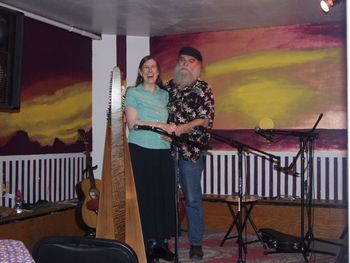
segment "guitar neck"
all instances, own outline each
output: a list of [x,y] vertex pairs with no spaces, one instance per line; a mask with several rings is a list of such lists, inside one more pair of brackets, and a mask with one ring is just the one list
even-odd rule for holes
[[86,157],[86,163],[87,175],[88,173],[91,188],[96,188],[95,177],[94,179],[93,169],[92,165],[91,158],[90,154],[87,154]]
[[96,189],[96,185],[94,177],[92,164],[92,160],[89,147],[89,143],[85,131],[81,129],[79,129],[78,132],[84,143],[84,147],[85,149],[84,153],[86,158],[86,165],[85,172],[86,172],[90,182],[90,186],[92,189]]

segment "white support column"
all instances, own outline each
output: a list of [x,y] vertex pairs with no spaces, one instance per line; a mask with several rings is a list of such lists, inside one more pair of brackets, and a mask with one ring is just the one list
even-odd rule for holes
[[127,82],[127,86],[132,86],[135,84],[135,80],[136,80],[139,63],[142,58],[147,55],[149,55],[150,51],[149,37],[148,37],[127,36],[127,49]]
[[117,46],[116,35],[102,35],[102,40],[93,40],[92,51],[92,67],[93,71],[92,90],[92,120],[93,142],[92,163],[94,165],[98,165],[98,169],[94,171],[95,178],[101,178],[105,138],[107,116],[106,116],[108,105],[109,91],[111,72],[116,63],[116,54]]
[[[94,171],[95,178],[101,178],[103,159],[105,137],[106,125],[106,115],[108,103],[110,80],[110,72],[116,64],[117,51],[117,40],[116,35],[102,35],[102,40],[93,40],[93,50],[92,65],[93,69],[92,94],[92,115],[93,137],[93,150],[92,155],[93,161],[93,165],[98,165],[98,169]],[[134,84],[137,74],[138,65],[142,57],[149,54],[150,50],[149,45],[149,37],[141,37],[127,36],[127,85],[129,86]]]

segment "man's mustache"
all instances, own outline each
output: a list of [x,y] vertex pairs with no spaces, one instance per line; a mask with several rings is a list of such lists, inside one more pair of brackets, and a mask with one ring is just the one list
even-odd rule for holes
[[185,70],[192,73],[191,69],[190,69],[186,67],[182,66],[178,68],[177,71],[178,72],[183,71],[181,70]]

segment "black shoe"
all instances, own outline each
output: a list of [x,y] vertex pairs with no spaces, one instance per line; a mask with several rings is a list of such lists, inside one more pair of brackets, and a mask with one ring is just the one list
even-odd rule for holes
[[154,253],[152,253],[154,257],[155,258],[159,258],[163,259],[167,261],[173,261],[174,259],[175,254],[171,251],[170,250],[168,246],[164,244],[155,247],[152,252]]
[[203,253],[202,246],[196,245],[191,245],[189,255],[190,259],[202,259],[203,257]]
[[154,250],[156,246],[156,242],[155,239],[151,239],[147,240],[147,241],[145,245],[146,249],[147,263],[154,263],[156,258],[155,259]]

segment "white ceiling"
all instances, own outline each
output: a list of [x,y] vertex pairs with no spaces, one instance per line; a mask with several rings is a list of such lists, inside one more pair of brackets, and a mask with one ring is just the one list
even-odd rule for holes
[[333,7],[327,15],[320,10],[319,0],[171,0],[48,0],[0,0],[3,4],[60,22],[76,28],[96,34],[123,34],[137,36],[155,36],[196,32],[215,31],[230,29],[278,26],[294,24],[321,23],[346,20],[346,12],[345,1]]

